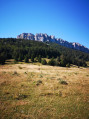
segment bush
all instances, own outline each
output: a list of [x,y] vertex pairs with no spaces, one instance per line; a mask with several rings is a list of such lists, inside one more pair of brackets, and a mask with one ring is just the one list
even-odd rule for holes
[[29,60],[28,56],[25,56],[24,62],[27,63],[29,62]]
[[4,53],[1,53],[0,56],[0,64],[3,64],[1,65],[5,64],[5,62],[6,58]]
[[48,63],[48,65],[55,66],[55,60],[52,58],[51,58]]
[[13,75],[17,75],[19,74],[15,71],[14,70]]
[[31,57],[31,61],[34,62],[34,56],[32,55]]
[[69,62],[67,65],[66,63],[66,67],[70,67],[70,66]]
[[59,61],[55,60],[55,66],[59,66]]
[[39,62],[41,63],[41,56],[39,54],[38,61]]
[[14,64],[17,64],[18,62],[18,60],[17,62],[14,58]]
[[37,86],[41,84],[43,82],[40,80],[38,80],[36,84]]
[[67,63],[66,59],[64,55],[61,55],[60,58],[60,66],[65,67]]
[[48,54],[47,57],[48,60],[50,58]]
[[22,54],[19,54],[19,56],[18,61],[22,62],[23,58],[24,59]]
[[55,66],[59,66],[59,62],[53,58],[51,58],[48,63],[48,65]]
[[44,59],[40,62],[44,65],[48,64],[47,63],[45,59]]
[[60,81],[63,79],[59,78],[56,80]]
[[84,62],[83,67],[87,67],[87,64],[85,63]]
[[68,85],[68,83],[62,79],[60,78],[56,79],[58,80],[60,84]]
[[17,67],[20,69],[22,69],[22,67],[20,66]]
[[60,57],[58,55],[57,59],[58,63],[60,61]]
[[38,60],[38,57],[35,57],[35,62],[39,61]]
[[69,85],[68,84],[66,81],[62,80],[61,79],[60,83],[65,85]]
[[16,99],[19,100],[21,100],[27,98],[28,96],[24,94],[19,94]]

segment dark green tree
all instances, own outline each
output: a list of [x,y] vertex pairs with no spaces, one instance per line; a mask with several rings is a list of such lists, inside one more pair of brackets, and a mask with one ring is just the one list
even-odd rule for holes
[[70,67],[70,66],[69,62],[67,65],[66,63],[66,67]]
[[48,62],[44,59],[40,62],[44,65],[48,64],[46,63]]
[[59,66],[59,61],[55,60],[55,66]]
[[38,60],[38,62],[42,63],[41,62],[41,55],[39,55]]
[[66,59],[64,55],[61,55],[60,58],[60,65],[64,67],[65,67],[67,63]]
[[60,57],[58,55],[57,57],[57,61],[59,62],[60,61]]
[[48,54],[47,57],[48,60],[50,58]]
[[33,63],[34,61],[34,55],[32,53],[31,60]]
[[54,58],[51,58],[48,63],[48,65],[55,66],[55,62]]
[[0,64],[3,64],[1,65],[5,64],[5,62],[6,58],[5,53],[1,53],[0,56]]
[[19,61],[21,61],[22,63],[23,58],[22,54],[20,54],[18,60]]
[[17,62],[19,57],[19,53],[15,50],[13,54],[14,61]]
[[24,61],[26,63],[30,62],[29,61],[29,59],[27,55],[26,54]]

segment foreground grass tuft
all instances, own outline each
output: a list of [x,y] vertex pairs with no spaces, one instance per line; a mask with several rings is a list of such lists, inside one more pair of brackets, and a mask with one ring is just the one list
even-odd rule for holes
[[67,85],[69,84],[66,82],[67,81],[62,80],[61,79],[60,84]]
[[39,79],[36,83],[37,86],[43,83],[42,82],[41,80],[40,80]]
[[58,80],[60,84],[67,85],[68,85],[67,81],[64,80],[60,78],[56,79]]
[[21,100],[22,100],[28,97],[29,96],[24,94],[20,94],[14,99]]

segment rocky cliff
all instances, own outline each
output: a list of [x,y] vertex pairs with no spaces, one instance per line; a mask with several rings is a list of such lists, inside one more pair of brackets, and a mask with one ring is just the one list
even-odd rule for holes
[[19,35],[18,34],[17,39],[25,39],[38,41],[45,42],[51,42],[59,44],[66,47],[78,50],[88,53],[89,53],[89,49],[82,45],[78,43],[73,42],[73,43],[65,41],[65,40],[58,38],[59,39],[55,38],[56,37],[52,35],[50,36],[46,34],[40,33],[39,33],[35,35],[31,33],[23,33]]

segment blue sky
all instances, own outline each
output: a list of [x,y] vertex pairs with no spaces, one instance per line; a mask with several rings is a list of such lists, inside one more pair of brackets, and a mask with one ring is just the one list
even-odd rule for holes
[[1,38],[5,37],[15,37],[20,34],[24,32],[36,34],[34,33],[46,33],[49,35],[55,35],[56,38],[61,38],[70,42],[77,42],[89,48],[89,0],[0,0],[0,36]]

